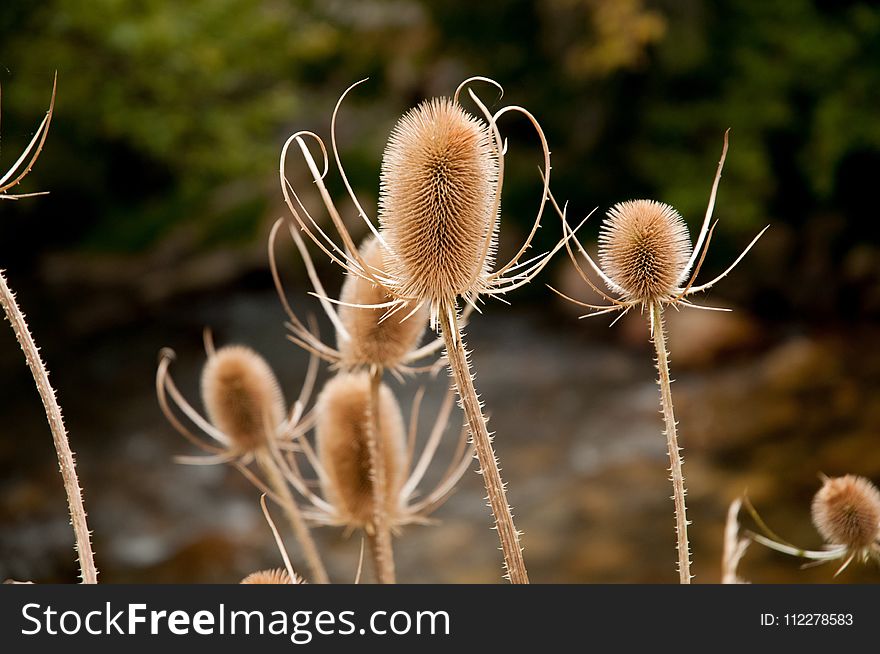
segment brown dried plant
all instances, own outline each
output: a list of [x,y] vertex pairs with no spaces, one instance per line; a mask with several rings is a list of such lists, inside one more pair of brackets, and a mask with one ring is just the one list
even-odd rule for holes
[[[492,114],[470,88],[469,95],[482,114],[482,119],[469,114],[460,106],[459,95],[471,83],[481,81],[501,87],[487,78],[470,78],[460,85],[451,99],[442,98],[424,102],[401,118],[390,136],[383,159],[380,182],[379,229],[369,219],[353,191],[340,161],[336,140],[336,119],[343,99],[356,84],[344,92],[334,110],[331,122],[331,145],[336,166],[350,198],[385,254],[381,270],[366,260],[355,244],[323,181],[329,169],[329,157],[323,141],[313,132],[301,131],[292,135],[281,150],[280,179],[286,203],[302,231],[335,263],[343,267],[351,277],[360,278],[380,288],[388,299],[379,303],[355,305],[362,309],[387,309],[387,317],[401,313],[406,319],[428,306],[431,327],[442,332],[448,362],[470,430],[502,548],[507,575],[512,583],[528,583],[522,550],[479,399],[462,337],[459,301],[477,311],[481,295],[497,298],[531,281],[563,245],[567,236],[551,251],[522,262],[539,226],[549,191],[550,151],[541,127],[532,114],[520,106],[505,106]],[[535,221],[522,246],[507,264],[493,266],[498,238],[505,146],[496,123],[509,112],[525,115],[538,134],[543,152],[544,187]],[[335,243],[307,211],[285,174],[288,150],[295,142],[302,154],[342,244]],[[305,141],[312,138],[322,151],[323,165],[320,169]]]
[[868,479],[854,474],[831,478],[820,474],[823,485],[815,495],[812,504],[812,519],[814,525],[826,543],[825,549],[817,551],[800,548],[779,537],[765,523],[751,504],[747,505],[755,521],[765,535],[753,533],[751,537],[757,542],[777,551],[812,561],[806,565],[815,565],[836,560],[844,560],[834,576],[838,576],[855,560],[866,562],[871,559],[880,562],[880,490]]
[[287,453],[286,478],[310,504],[306,515],[317,524],[363,530],[369,538],[375,529],[375,477],[369,441],[376,422],[371,415],[372,407],[379,406],[379,438],[384,456],[386,479],[378,499],[393,534],[407,524],[427,524],[429,515],[446,501],[470,463],[473,453],[467,443],[466,430],[462,429],[451,463],[440,480],[430,492],[420,493],[419,486],[432,462],[447,426],[453,406],[454,396],[448,393],[419,456],[415,459],[420,407],[424,391],[419,390],[414,397],[409,425],[405,427],[401,411],[392,391],[384,384],[380,385],[378,402],[372,402],[370,376],[365,372],[346,373],[342,371],[324,386],[316,403],[315,446],[304,435],[299,438],[302,453],[314,471],[321,489],[320,495],[311,490],[312,482],[305,475],[293,452]]
[[[258,354],[246,346],[234,345],[215,349],[210,333],[205,331],[205,346],[207,360],[202,370],[201,391],[207,417],[202,416],[181,394],[171,376],[169,368],[175,353],[167,348],[162,350],[156,376],[156,390],[161,409],[174,428],[192,443],[210,454],[206,456],[180,456],[175,459],[181,463],[197,465],[228,463],[235,467],[260,489],[269,493],[284,510],[300,545],[314,580],[318,583],[328,583],[329,579],[306,522],[284,477],[279,463],[283,458],[282,450],[293,449],[296,436],[309,428],[312,418],[304,412],[312,392],[317,372],[317,359],[312,357],[299,397],[288,413],[277,378],[268,363]],[[172,408],[168,398],[207,439],[197,436],[183,424]],[[266,479],[266,483],[248,467],[253,461]]]
[[[276,260],[275,245],[277,234],[285,220],[280,218],[272,228],[269,238],[269,260],[276,291],[289,320],[290,340],[317,356],[329,362],[333,368],[349,371],[364,369],[370,374],[370,413],[377,422],[381,413],[372,409],[372,405],[378,402],[378,389],[386,369],[402,382],[404,374],[410,374],[435,367],[412,367],[412,363],[437,352],[443,345],[439,339],[423,347],[418,347],[424,333],[427,321],[427,309],[406,316],[388,315],[380,308],[360,308],[385,302],[388,298],[382,288],[361,277],[346,275],[337,309],[329,302],[305,244],[294,226],[288,222],[287,227],[304,262],[314,290],[336,331],[336,348],[326,344],[298,318],[287,299]],[[393,583],[396,579],[390,526],[381,497],[387,496],[385,461],[382,442],[371,435],[382,432],[379,423],[373,425],[367,440],[374,498],[371,504],[375,512],[371,519],[372,525],[368,532],[373,563],[380,583]],[[361,256],[377,271],[385,267],[386,257],[376,238],[368,237],[361,246]]]
[[[74,532],[82,582],[88,584],[97,584],[97,575],[82,494],[75,468],[75,461],[55,392],[49,380],[47,369],[39,354],[39,350],[28,328],[25,317],[18,305],[14,294],[8,285],[5,277],[0,270],[0,303],[22,349],[40,395],[52,434],[67,498],[69,511]],[[13,200],[41,195],[45,193],[10,194],[6,192],[21,182],[31,170],[40,155],[47,136],[54,109],[57,85],[57,73],[54,80],[49,108],[27,147],[0,180],[0,199]]]
[[678,444],[677,425],[674,414],[663,311],[667,306],[724,311],[729,310],[693,304],[687,297],[711,288],[733,270],[766,230],[760,232],[726,271],[707,283],[695,285],[716,224],[710,225],[721,175],[728,147],[728,130],[725,134],[722,152],[712,187],[708,206],[696,244],[692,249],[685,221],[672,206],[651,200],[638,200],[620,203],[611,208],[600,229],[598,266],[567,225],[565,214],[551,194],[551,201],[562,219],[564,231],[575,243],[579,253],[593,271],[617,298],[611,296],[601,289],[584,270],[568,240],[564,241],[568,254],[582,280],[610,304],[604,306],[586,303],[570,297],[551,287],[553,291],[568,301],[591,311],[583,317],[619,312],[613,324],[635,306],[648,313],[650,336],[655,346],[658,378],[674,495],[679,575],[681,583],[688,584],[691,579],[684,482],[681,449]]

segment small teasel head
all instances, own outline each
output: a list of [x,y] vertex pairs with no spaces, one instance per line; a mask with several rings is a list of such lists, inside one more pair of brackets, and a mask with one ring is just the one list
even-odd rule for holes
[[[317,421],[315,426],[318,459],[323,469],[322,484],[325,497],[336,513],[339,522],[349,527],[368,528],[371,524],[375,513],[373,503],[373,472],[371,468],[368,442],[372,420],[370,413],[370,377],[366,372],[339,374],[327,383],[318,398],[316,409]],[[379,390],[379,421],[381,434],[378,441],[385,460],[386,496],[386,508],[392,525],[399,512],[400,489],[404,482],[405,450],[405,427],[399,406],[391,390],[383,384]]]
[[295,574],[292,579],[288,572],[282,568],[277,568],[258,571],[250,574],[241,580],[240,584],[245,585],[276,585],[299,584],[305,583],[303,579]]
[[263,445],[285,421],[285,408],[283,396],[275,374],[264,358],[246,346],[232,345],[218,349],[210,355],[202,371],[201,382],[201,392],[208,419],[217,429],[229,438],[232,448],[241,454],[254,451]]
[[822,488],[815,495],[812,505],[812,514],[814,525],[828,544],[846,546],[850,552],[865,552],[876,546],[880,537],[880,490],[866,478],[854,475],[846,475],[841,477],[831,478],[825,477]]
[[[428,311],[426,306],[420,307],[416,313],[411,315],[409,311],[401,311],[385,316],[386,309],[369,307],[386,303],[392,299],[384,288],[361,276],[348,274],[342,288],[338,315],[347,332],[344,338],[339,336],[337,346],[340,353],[343,368],[350,369],[362,366],[379,366],[392,369],[404,363],[407,357],[418,345],[427,325]],[[377,239],[371,235],[360,246],[360,256],[372,269],[374,274],[381,275],[391,259]]]
[[393,129],[386,147],[381,168],[379,211],[381,233],[393,252],[388,268],[399,295],[430,302],[435,308],[441,301],[451,301],[460,295],[475,295],[482,291],[493,258],[498,206],[496,201],[499,165],[492,134],[485,122],[467,113],[455,102],[446,97],[424,102],[404,115]]
[[609,278],[623,293],[624,298],[646,304],[676,295],[686,271],[691,252],[691,243],[686,224],[680,214],[670,205],[651,200],[635,200],[616,204],[609,211],[600,229],[599,242],[599,257],[602,268]]

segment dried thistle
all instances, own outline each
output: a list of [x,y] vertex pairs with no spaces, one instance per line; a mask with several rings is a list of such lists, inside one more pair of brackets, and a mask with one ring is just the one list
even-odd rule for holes
[[339,521],[347,526],[368,529],[373,529],[375,473],[369,443],[371,437],[376,440],[384,458],[385,486],[380,493],[384,511],[394,514],[398,494],[403,481],[405,449],[405,426],[399,406],[391,390],[384,384],[380,385],[378,406],[380,430],[378,435],[372,434],[373,426],[369,378],[363,373],[339,375],[330,380],[320,394],[316,408],[316,448],[319,461],[325,473],[321,481],[325,496],[336,509]]
[[820,474],[823,484],[814,497],[812,504],[812,517],[814,525],[826,542],[824,549],[817,551],[803,549],[784,540],[769,528],[751,504],[748,508],[763,534],[751,534],[753,540],[777,551],[809,560],[811,565],[837,560],[844,560],[834,576],[839,576],[855,559],[866,563],[870,558],[880,562],[880,491],[869,479],[854,475],[831,478]]
[[[452,98],[426,102],[406,114],[394,128],[383,158],[380,189],[380,232],[371,222],[353,192],[339,160],[335,130],[336,117],[347,90],[336,105],[331,124],[331,142],[337,168],[360,215],[387,254],[382,271],[367,263],[356,247],[322,180],[330,164],[325,145],[314,132],[297,132],[289,138],[281,152],[280,177],[285,200],[299,226],[331,260],[351,274],[379,286],[390,299],[382,303],[358,306],[367,309],[386,308],[389,316],[399,312],[409,315],[426,306],[430,309],[430,326],[442,332],[450,371],[455,380],[482,471],[501,544],[508,576],[513,583],[529,582],[516,529],[462,340],[459,299],[475,310],[480,296],[498,297],[533,280],[570,236],[566,235],[551,252],[521,262],[538,229],[549,190],[549,148],[538,121],[523,107],[506,106],[492,114],[470,88],[468,93],[481,112],[482,119],[470,115],[459,106],[459,93],[474,80],[495,83],[485,78],[472,78],[461,84]],[[492,270],[497,241],[504,167],[504,146],[497,124],[503,114],[518,112],[531,122],[541,141],[544,169],[544,187],[534,225],[522,246],[509,262]],[[308,213],[285,175],[286,155],[292,142],[298,145],[343,244],[337,245]],[[325,159],[322,173],[305,142],[306,136],[316,140]]]
[[275,437],[275,427],[284,423],[286,410],[280,386],[274,373],[266,361],[248,346],[234,345],[221,348],[208,358],[201,375],[201,392],[208,419],[220,431],[230,438],[230,451],[244,456],[268,445],[265,441]]
[[[316,407],[315,447],[302,435],[299,440],[302,452],[315,472],[321,488],[321,495],[313,493],[293,452],[287,456],[286,477],[311,505],[307,516],[318,524],[344,527],[348,530],[362,529],[371,539],[375,532],[376,477],[372,465],[370,440],[382,443],[386,476],[378,496],[389,525],[394,531],[407,524],[426,523],[428,515],[445,502],[469,464],[473,452],[466,446],[466,432],[462,431],[453,460],[440,482],[427,494],[418,493],[418,487],[433,459],[448,422],[453,404],[453,395],[448,394],[417,462],[413,466],[422,392],[416,394],[408,429],[404,425],[399,406],[391,390],[383,384],[379,389],[379,402],[371,402],[371,378],[366,372],[339,374],[328,382],[320,394]],[[378,421],[370,415],[372,406],[379,406]],[[372,433],[377,422],[380,430],[378,439]]]
[[[66,495],[74,532],[82,582],[88,584],[97,584],[97,574],[91,544],[91,537],[74,460],[62,414],[45,365],[40,357],[38,348],[28,328],[25,317],[18,305],[14,294],[0,270],[0,303],[22,349],[40,395],[52,434]],[[31,170],[40,155],[47,136],[54,109],[57,85],[57,73],[48,110],[29,144],[20,156],[0,179],[0,199],[15,200],[45,193],[7,194],[8,190],[21,182]]]
[[[427,322],[427,310],[423,308],[406,315],[389,315],[385,309],[391,300],[382,287],[359,275],[346,275],[339,300],[329,299],[315,268],[307,248],[293,225],[287,224],[288,230],[303,260],[316,295],[336,331],[336,346],[323,342],[312,328],[307,327],[293,310],[287,298],[278,268],[275,250],[278,232],[286,221],[280,218],[272,228],[269,238],[269,261],[277,293],[288,318],[289,339],[304,349],[330,363],[332,368],[347,371],[354,371],[363,369],[377,371],[387,370],[402,380],[404,376],[432,368],[414,367],[415,363],[439,351],[442,346],[442,340],[437,339],[419,348]],[[374,237],[367,237],[360,246],[360,254],[376,274],[386,267],[388,255]]]
[[248,575],[241,580],[240,584],[245,585],[275,585],[298,584],[306,583],[299,577],[292,579],[287,571],[280,568],[257,571]]
[[867,478],[851,475],[833,478],[823,477],[823,487],[814,496],[812,507],[812,516],[814,525],[826,542],[832,545],[841,545],[856,553],[876,548],[880,535],[880,492]]
[[[162,411],[174,428],[192,443],[210,454],[206,456],[180,456],[175,459],[181,463],[196,465],[230,463],[260,489],[270,493],[285,511],[304,554],[314,579],[319,583],[328,583],[327,574],[306,523],[279,466],[283,450],[293,448],[292,441],[297,435],[310,427],[312,417],[303,415],[315,382],[317,358],[312,357],[300,395],[290,411],[286,412],[282,392],[272,369],[264,359],[250,348],[236,345],[215,349],[210,333],[205,331],[206,362],[202,372],[201,387],[207,418],[202,416],[182,395],[171,377],[169,368],[175,353],[169,349],[162,350],[156,378],[157,397]],[[204,436],[197,436],[181,422],[169,402],[169,397],[174,404]],[[266,477],[266,484],[248,468],[253,461]]]
[[497,239],[497,216],[500,206],[496,199],[499,171],[499,162],[489,125],[464,111],[460,105],[446,97],[424,102],[404,115],[395,126],[388,140],[383,159],[380,182],[379,220],[381,232],[394,256],[384,269],[395,282],[396,295],[423,299],[429,303],[436,317],[441,306],[460,296],[475,297],[485,289]]
[[[686,226],[681,216],[669,205],[650,200],[639,200],[620,203],[611,208],[600,229],[600,265],[596,264],[577,239],[573,238],[579,252],[592,270],[618,298],[611,297],[594,283],[581,266],[568,240],[565,241],[566,250],[580,277],[610,304],[594,305],[576,300],[550,287],[556,294],[592,312],[583,317],[619,312],[617,320],[635,306],[649,313],[650,336],[655,346],[661,400],[674,494],[679,575],[681,583],[691,583],[690,562],[682,459],[673,407],[663,311],[666,306],[728,311],[694,304],[686,297],[710,288],[729,273],[755,244],[767,228],[761,231],[728,269],[708,283],[694,287],[716,225],[710,225],[721,174],[728,149],[728,132],[725,132],[723,149],[714,180],[706,213],[696,244],[692,249]],[[551,201],[562,219],[563,227],[569,237],[575,236],[567,225],[565,213],[551,196]]]

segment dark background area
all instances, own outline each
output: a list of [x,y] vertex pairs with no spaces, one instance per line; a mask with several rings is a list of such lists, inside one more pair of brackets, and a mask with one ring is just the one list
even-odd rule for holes
[[[105,581],[235,581],[252,569],[280,563],[251,487],[230,469],[178,467],[170,457],[189,451],[160,415],[152,389],[158,349],[171,345],[181,354],[175,371],[187,396],[196,400],[202,326],[211,325],[221,342],[244,341],[269,357],[292,400],[298,391],[306,357],[284,340],[283,315],[271,289],[264,244],[272,221],[286,212],[278,184],[279,149],[290,132],[309,128],[328,138],[330,115],[339,94],[354,81],[370,77],[349,96],[338,119],[341,155],[361,203],[374,216],[383,143],[398,116],[425,97],[451,94],[466,77],[485,74],[505,86],[504,102],[524,105],[541,120],[553,153],[552,189],[576,217],[600,208],[582,234],[592,249],[601,214],[616,201],[649,196],[675,205],[695,232],[703,216],[724,130],[731,127],[731,145],[714,215],[721,219],[705,264],[705,279],[721,271],[765,224],[773,225],[748,258],[705,300],[735,313],[669,312],[675,399],[685,457],[697,581],[717,581],[724,515],[728,502],[746,489],[769,523],[790,540],[814,548],[822,545],[808,517],[819,474],[860,474],[880,482],[880,353],[880,271],[874,185],[880,176],[880,7],[868,2],[752,2],[560,0],[493,2],[207,0],[187,3],[125,0],[6,2],[0,7],[0,82],[3,86],[0,169],[14,162],[46,110],[54,71],[58,72],[58,100],[45,152],[20,191],[49,190],[51,195],[0,205],[0,260],[40,343],[67,418]],[[644,317],[582,319],[545,289],[548,282],[589,301],[565,257],[559,257],[536,282],[512,295],[513,308],[495,303],[468,328],[479,389],[485,397],[534,581],[675,581],[673,521],[650,349]],[[0,577],[73,581],[75,570],[66,507],[45,418],[11,329],[0,334]],[[402,581],[498,581],[498,558],[478,476],[469,473],[435,526],[407,528],[396,546]],[[511,142],[503,204],[502,250],[522,240],[540,196],[538,143],[525,121],[509,117],[500,126]],[[751,547],[741,572],[753,582],[832,581],[830,567],[800,570],[798,561]],[[323,528],[321,541],[335,579],[353,579],[359,542]],[[287,248],[284,261],[291,297],[312,312],[300,262]],[[337,174],[327,180],[351,226],[357,218]],[[880,581],[877,565],[848,569],[840,582]],[[559,236],[558,220],[549,213],[538,244],[548,248]],[[320,267],[329,291],[339,290],[339,270]],[[307,192],[304,167],[297,161],[287,172]],[[429,406],[439,403],[443,380],[433,382]]]

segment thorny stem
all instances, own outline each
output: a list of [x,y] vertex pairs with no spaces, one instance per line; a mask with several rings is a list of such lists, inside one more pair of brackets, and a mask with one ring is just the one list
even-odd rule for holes
[[74,531],[82,581],[86,584],[97,584],[97,575],[81,490],[75,468],[74,455],[70,447],[60,407],[48,377],[48,372],[39,355],[39,351],[28,329],[24,316],[16,303],[14,295],[0,270],[0,302],[24,353],[27,364],[31,371],[44,407],[52,434],[67,497],[72,526]]
[[440,308],[443,336],[445,341],[449,366],[458,391],[461,405],[466,417],[486,488],[488,501],[492,510],[510,583],[526,585],[529,581],[518,533],[514,525],[512,513],[506,497],[505,486],[501,478],[500,471],[479,399],[475,389],[468,359],[460,331],[455,308],[443,303]]
[[314,582],[320,584],[329,584],[329,578],[309,529],[301,512],[271,452],[265,449],[259,449],[256,454],[257,463],[267,476],[269,486],[278,496],[281,501],[282,508],[287,516],[296,537],[301,547]]
[[377,581],[381,584],[395,584],[395,571],[391,533],[387,512],[388,498],[388,487],[380,419],[380,401],[379,394],[382,377],[382,368],[375,367],[370,373],[370,402],[369,406],[370,426],[368,430],[367,442],[372,480],[373,527],[372,533],[368,530],[369,543]]
[[682,459],[677,438],[677,425],[674,416],[665,329],[662,313],[662,308],[658,301],[650,305],[650,322],[652,338],[657,356],[657,367],[659,372],[658,383],[660,388],[662,411],[664,419],[670,465],[671,479],[673,486],[673,497],[675,509],[678,561],[680,584],[691,584],[689,544],[687,534],[687,524],[685,497],[686,493],[682,469]]

